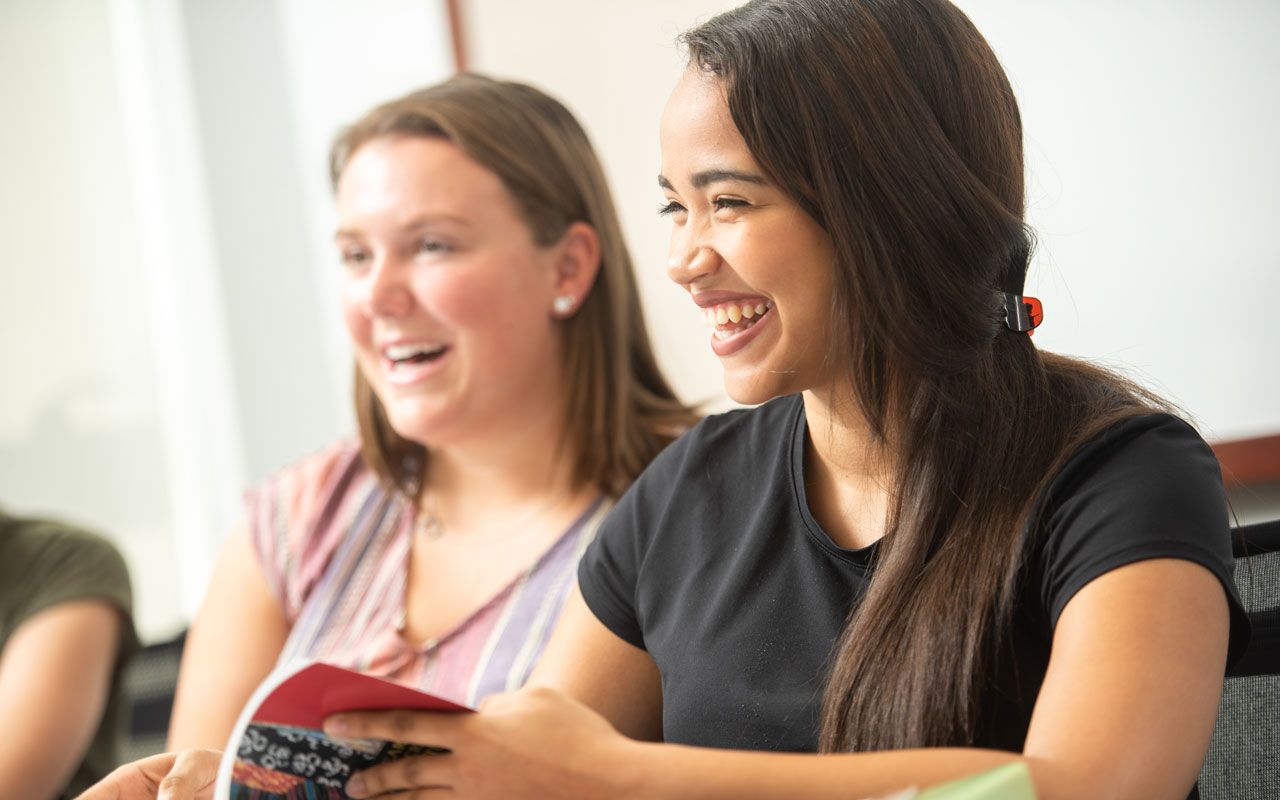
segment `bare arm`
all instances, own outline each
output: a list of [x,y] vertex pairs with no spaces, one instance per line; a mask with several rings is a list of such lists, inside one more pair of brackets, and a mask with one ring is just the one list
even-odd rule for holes
[[[451,748],[452,754],[398,762],[362,773],[364,788],[349,793],[360,798],[403,786],[449,786],[457,799],[509,797],[780,798],[846,798],[879,795],[910,785],[929,785],[1019,759],[1029,763],[1041,800],[1084,797],[1182,800],[1195,778],[1210,737],[1220,696],[1229,624],[1225,592],[1210,571],[1191,562],[1163,559],[1142,562],[1111,571],[1087,585],[1067,605],[1055,631],[1051,661],[1034,712],[1023,754],[962,748],[828,755],[740,752],[636,742],[620,735],[586,707],[594,704],[625,726],[637,713],[626,698],[638,689],[641,704],[651,702],[647,685],[627,682],[644,654],[617,662],[619,650],[578,651],[574,656],[588,671],[604,651],[603,669],[594,678],[572,668],[548,666],[538,677],[556,691],[537,688],[494,698],[480,714],[456,716],[405,713],[343,715],[331,722],[342,735],[406,738]],[[556,636],[585,636],[569,627]]]
[[273,668],[290,631],[287,620],[268,587],[250,543],[247,526],[242,524],[231,533],[224,545],[201,608],[191,628],[184,651],[168,740],[169,749],[203,748],[220,749],[224,747],[238,715],[254,689]]
[[660,676],[656,665],[648,653],[619,638],[604,626],[587,607],[579,590],[575,587],[550,642],[528,682],[529,687],[543,686],[558,689],[601,715],[623,734],[638,740],[660,741],[662,737],[662,705]]
[[[1208,748],[1220,697],[1228,640],[1229,618],[1224,590],[1208,569],[1184,560],[1150,560],[1113,570],[1087,585],[1067,605],[1055,631],[1051,661],[1036,704],[1023,755],[1031,769],[1040,800],[1067,798],[1186,798]],[[803,785],[802,796],[835,798],[881,794],[913,783],[929,785],[1013,760],[1014,754],[980,750],[940,749],[819,757],[751,754],[651,747],[633,763],[644,779],[642,795],[660,797],[783,797]]]
[[36,614],[17,627],[0,654],[0,717],[9,729],[0,750],[0,783],[6,796],[39,799],[57,797],[73,776],[92,741],[107,702],[123,624],[118,610],[106,601],[87,599],[61,603]]

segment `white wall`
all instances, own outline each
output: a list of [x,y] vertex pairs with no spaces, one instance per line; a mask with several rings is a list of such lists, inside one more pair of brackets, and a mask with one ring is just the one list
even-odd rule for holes
[[0,131],[0,232],[7,247],[0,263],[0,366],[0,504],[13,511],[62,517],[96,528],[118,542],[134,575],[138,627],[146,640],[168,635],[183,625],[199,602],[220,538],[239,515],[239,492],[272,470],[353,429],[349,407],[350,360],[337,311],[325,153],[338,128],[375,103],[449,75],[453,61],[443,0],[6,0],[0,4],[0,91],[6,115]]
[[[1089,357],[1123,369],[1184,405],[1211,438],[1226,439],[1280,432],[1280,370],[1275,369],[1280,340],[1272,315],[1280,290],[1280,252],[1269,233],[1280,216],[1280,102],[1273,82],[1280,71],[1280,4],[1266,0],[1119,2],[1112,0],[959,0],[999,54],[1019,94],[1025,121],[1029,177],[1029,217],[1041,240],[1030,283],[1046,307],[1046,321],[1035,337],[1041,347]],[[656,217],[657,117],[683,62],[672,42],[682,29],[738,3],[725,0],[652,0],[643,4],[569,0],[529,3],[518,0],[468,0],[467,24],[473,68],[531,81],[559,96],[583,119],[606,164],[635,256],[661,361],[686,396],[723,398],[718,368],[688,302],[663,274],[667,229]]]
[[106,4],[79,0],[31,0],[0,3],[0,89],[5,119],[0,132],[0,241],[5,242],[0,265],[0,503],[11,511],[49,514],[84,524],[111,535],[123,549],[134,573],[135,599],[143,628],[160,631],[179,623],[169,482],[166,474],[162,423],[154,378],[148,293],[115,75]]

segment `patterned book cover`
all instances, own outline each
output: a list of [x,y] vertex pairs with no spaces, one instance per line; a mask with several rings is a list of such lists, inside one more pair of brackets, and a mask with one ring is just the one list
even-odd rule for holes
[[344,740],[329,738],[321,729],[325,717],[342,711],[404,709],[467,713],[468,708],[400,684],[326,664],[306,663],[274,672],[255,693],[240,716],[219,769],[215,797],[230,800],[344,800],[348,797],[342,788],[355,772],[388,761],[440,751],[421,745],[375,740]]

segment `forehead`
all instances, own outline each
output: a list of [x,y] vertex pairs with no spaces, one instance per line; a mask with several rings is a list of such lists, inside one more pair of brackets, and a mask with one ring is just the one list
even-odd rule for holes
[[472,159],[451,141],[442,137],[389,136],[374,139],[362,145],[352,154],[339,180],[337,190],[337,206],[340,215],[379,214],[396,210],[409,211],[423,205],[482,209],[487,206],[512,207],[509,195],[498,176]]
[[754,161],[744,140],[733,121],[728,106],[724,84],[719,78],[700,69],[695,65],[690,65],[685,71],[670,95],[661,119],[660,134],[664,164],[692,159],[698,161],[724,159]]

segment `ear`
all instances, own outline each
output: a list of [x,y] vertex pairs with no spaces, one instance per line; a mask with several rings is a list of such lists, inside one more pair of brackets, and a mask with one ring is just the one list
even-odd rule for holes
[[601,252],[599,237],[594,227],[585,222],[579,221],[571,224],[555,247],[555,302],[552,309],[553,316],[566,319],[575,313],[593,285],[600,268]]

